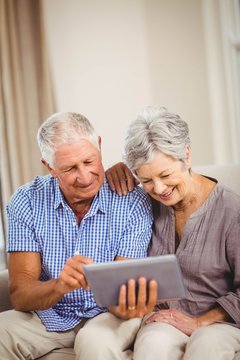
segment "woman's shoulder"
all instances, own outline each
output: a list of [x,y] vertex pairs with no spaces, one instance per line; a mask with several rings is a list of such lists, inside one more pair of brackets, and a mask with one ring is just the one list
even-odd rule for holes
[[218,182],[213,192],[213,198],[216,205],[217,206],[223,209],[225,208],[229,210],[229,211],[233,211],[240,212],[240,195],[239,195],[231,189],[219,182]]

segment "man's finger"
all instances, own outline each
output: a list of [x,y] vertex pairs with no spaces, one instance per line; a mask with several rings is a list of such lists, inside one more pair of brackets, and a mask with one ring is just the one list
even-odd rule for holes
[[138,283],[138,300],[137,302],[139,311],[140,310],[145,310],[146,306],[147,296],[147,282],[145,278],[139,278]]
[[158,285],[156,281],[154,280],[150,280],[149,283],[149,290],[148,299],[147,308],[148,312],[152,311],[155,305],[156,305],[157,299],[157,295]]
[[118,305],[120,313],[124,313],[126,310],[127,306],[126,301],[127,303],[127,289],[126,285],[121,285],[119,293],[119,303]]
[[128,304],[128,309],[129,311],[133,311],[136,310],[136,281],[133,279],[129,279],[128,282],[127,300]]

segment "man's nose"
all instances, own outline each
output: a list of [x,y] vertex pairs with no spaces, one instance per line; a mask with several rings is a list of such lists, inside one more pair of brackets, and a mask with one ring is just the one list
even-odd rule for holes
[[91,181],[91,174],[88,170],[84,169],[78,169],[77,174],[77,180],[79,184],[84,185],[89,185],[89,184]]

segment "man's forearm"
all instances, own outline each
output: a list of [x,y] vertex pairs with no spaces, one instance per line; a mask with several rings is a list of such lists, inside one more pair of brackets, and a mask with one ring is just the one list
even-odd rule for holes
[[47,309],[53,306],[57,302],[59,301],[64,294],[60,290],[57,279],[46,281],[39,281],[33,280],[25,279],[20,281],[16,284],[10,284],[10,296],[13,306],[15,310],[24,311],[30,311]]

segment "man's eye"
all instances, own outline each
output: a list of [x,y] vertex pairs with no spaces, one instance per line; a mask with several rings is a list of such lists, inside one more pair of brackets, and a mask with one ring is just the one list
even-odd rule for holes
[[73,167],[67,169],[65,169],[64,172],[69,172],[73,170]]

